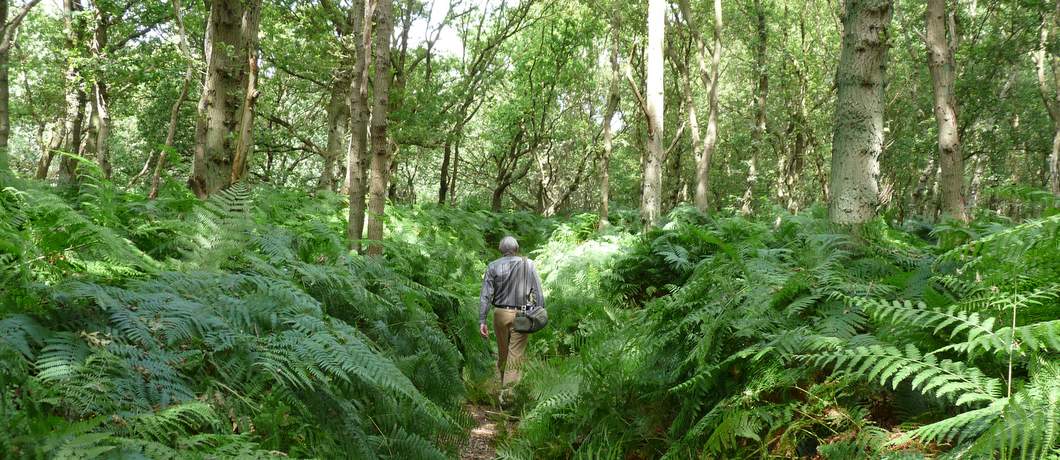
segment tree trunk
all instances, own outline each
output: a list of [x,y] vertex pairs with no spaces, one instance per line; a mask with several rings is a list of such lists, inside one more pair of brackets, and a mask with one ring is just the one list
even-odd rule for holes
[[757,162],[763,153],[766,140],[768,87],[767,48],[768,32],[765,12],[761,0],[754,0],[754,7],[756,19],[756,32],[757,38],[754,48],[754,73],[756,77],[754,126],[752,132],[751,156],[749,160],[749,167],[745,192],[742,199],[741,213],[748,215],[753,212],[753,199],[754,189],[757,183]]
[[664,61],[663,54],[664,48],[666,4],[665,0],[649,0],[647,27],[648,31],[648,40],[646,50],[646,77],[645,94],[648,129],[648,139],[642,184],[641,211],[642,222],[647,227],[655,227],[660,219],[661,208],[662,178],[661,170],[665,154],[663,145],[664,129]]
[[328,131],[323,170],[319,178],[317,188],[323,190],[333,190],[335,183],[335,164],[341,156],[346,146],[346,137],[350,114],[349,93],[351,89],[351,79],[346,69],[339,69],[333,79],[330,91],[330,98],[326,110]]
[[613,151],[613,142],[612,121],[620,103],[619,82],[619,51],[619,25],[616,13],[613,12],[610,51],[611,74],[607,102],[602,123],[603,150],[600,159],[600,186],[601,190],[599,214],[599,228],[605,228],[610,225],[609,218],[610,183],[610,162]]
[[831,222],[842,225],[856,225],[864,223],[875,217],[878,200],[879,157],[883,147],[884,77],[885,79],[889,30],[892,13],[892,0],[846,0],[841,50],[836,75],[837,93],[834,129],[829,211]]
[[947,39],[946,0],[928,0],[926,12],[926,32],[925,39],[928,52],[928,66],[932,77],[934,96],[934,111],[937,123],[939,164],[941,168],[941,210],[943,215],[966,222],[968,218],[966,213],[963,189],[964,175],[963,160],[957,122],[957,103],[954,91],[955,63],[954,58],[957,31],[951,28]]
[[243,91],[243,100],[237,121],[238,130],[236,147],[233,157],[229,183],[236,183],[245,175],[251,151],[253,147],[253,133],[254,107],[259,94],[257,88],[259,70],[258,55],[259,42],[258,33],[261,11],[261,0],[250,0],[243,13],[241,35],[242,57],[246,63],[246,85]]
[[499,184],[493,191],[491,197],[491,212],[495,213],[499,213],[502,209],[504,192],[507,188],[507,184]]
[[365,217],[365,198],[367,191],[367,176],[368,156],[367,152],[368,132],[368,91],[368,61],[371,48],[371,18],[375,3],[371,0],[354,0],[352,7],[353,24],[352,31],[354,50],[354,64],[349,95],[351,132],[349,148],[347,154],[347,172],[346,179],[349,196],[349,212],[347,226],[347,237],[351,249],[361,253],[361,241],[364,235]]
[[972,177],[969,185],[967,205],[968,209],[975,209],[978,205],[978,200],[981,190],[984,171],[984,163],[982,154],[976,154],[975,157]]
[[443,206],[446,202],[446,197],[448,192],[449,170],[452,152],[452,143],[447,139],[444,144],[443,149],[443,157],[440,169],[440,174],[438,198],[438,204]]
[[111,121],[109,107],[109,97],[107,87],[105,82],[100,81],[95,84],[95,109],[96,137],[95,141],[96,149],[95,151],[97,160],[101,168],[105,178],[110,179],[112,175],[112,166],[110,158],[109,145],[109,136]]
[[[706,213],[710,207],[710,189],[709,174],[713,155],[717,141],[718,99],[718,87],[720,75],[720,62],[722,50],[721,34],[723,29],[723,14],[720,0],[715,0],[713,6],[714,20],[711,62],[708,69],[706,44],[699,32],[698,26],[694,21],[688,0],[680,0],[679,5],[680,13],[694,38],[696,49],[696,57],[702,82],[708,90],[709,102],[706,130],[702,141],[696,149],[696,186],[694,200],[697,209]],[[699,124],[691,122],[695,110],[689,110],[691,132],[694,147],[699,134]]]
[[[10,171],[9,149],[10,127],[10,81],[9,77],[10,55],[10,44],[4,49],[0,49],[0,176]],[[0,36],[6,35],[8,27],[17,27],[8,24],[9,8],[9,0],[0,0]]]
[[[1047,171],[1046,184],[1048,189],[1055,195],[1060,196],[1060,58],[1054,50],[1049,49],[1048,41],[1052,35],[1054,41],[1060,27],[1060,0],[1055,5],[1053,17],[1042,19],[1046,22],[1042,25],[1038,52],[1034,54],[1040,95],[1054,125],[1054,134],[1051,151],[1047,158]],[[1052,70],[1053,86],[1051,90],[1047,81],[1045,67],[1047,59]]]
[[62,145],[63,155],[60,161],[59,178],[61,183],[72,183],[77,181],[79,160],[77,159],[81,154],[81,140],[84,118],[85,105],[87,98],[84,88],[83,76],[78,62],[79,44],[84,43],[84,20],[77,15],[83,8],[79,0],[64,0],[64,6],[66,45],[68,56],[65,80],[66,84],[66,109],[64,122],[66,137]]
[[459,171],[460,157],[460,141],[459,136],[453,145],[453,167],[450,179],[449,194],[450,206],[455,206],[457,199],[457,180]]
[[[109,147],[109,137],[111,121],[109,107],[109,95],[104,76],[101,71],[96,71],[93,85],[92,118],[92,140],[93,148],[89,149],[95,156],[105,178],[110,179],[112,174]],[[95,4],[96,25],[93,31],[92,50],[93,57],[99,61],[106,61],[109,57],[106,52],[108,44],[108,34],[112,19],[100,5]]]
[[[4,49],[0,50],[0,175],[10,172],[9,148],[10,126],[10,81],[9,76],[10,44]],[[9,0],[0,0],[0,36],[5,35],[8,28]]]
[[260,0],[254,0],[245,8],[242,0],[215,0],[211,2],[205,35],[206,74],[198,107],[198,117],[196,125],[196,142],[189,186],[198,197],[204,198],[230,184],[233,178],[241,176],[250,144],[248,132],[252,122],[252,106],[257,95],[247,93],[247,89],[256,89],[256,46]]
[[375,74],[373,80],[373,101],[371,127],[371,178],[369,194],[369,208],[367,230],[367,239],[371,241],[367,254],[372,255],[381,255],[383,250],[381,242],[383,235],[383,221],[385,210],[390,164],[388,137],[389,89],[391,77],[390,44],[393,27],[393,9],[392,0],[379,0],[376,9],[374,40],[374,58]]
[[65,124],[58,127],[59,131],[53,134],[51,140],[47,146],[46,145],[38,162],[36,171],[34,177],[39,180],[46,180],[54,158],[55,151],[60,148],[65,139]]

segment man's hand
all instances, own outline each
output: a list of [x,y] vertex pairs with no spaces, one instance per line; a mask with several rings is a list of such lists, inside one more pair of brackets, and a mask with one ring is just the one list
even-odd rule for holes
[[489,332],[486,324],[482,323],[484,324],[480,324],[480,335],[484,338],[488,338],[489,336]]

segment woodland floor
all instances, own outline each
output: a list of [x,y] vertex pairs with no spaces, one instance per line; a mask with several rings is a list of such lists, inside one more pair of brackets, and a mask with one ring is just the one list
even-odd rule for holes
[[477,425],[470,430],[468,441],[461,450],[460,460],[487,460],[496,458],[494,443],[499,429],[498,423],[490,415],[492,407],[475,404],[469,404],[466,408]]

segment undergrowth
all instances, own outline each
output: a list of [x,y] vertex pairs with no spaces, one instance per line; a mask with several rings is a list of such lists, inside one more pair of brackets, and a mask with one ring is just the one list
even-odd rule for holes
[[572,238],[569,228],[536,254],[543,264],[550,303],[573,307],[556,313],[558,329],[530,340],[532,349],[549,351],[536,357],[521,385],[519,431],[500,448],[502,458],[827,458],[1059,458],[1060,449],[1060,215],[1013,225],[985,218],[967,226],[939,225],[930,242],[877,221],[860,230],[859,238],[829,226],[822,210],[758,222],[737,217],[710,217],[680,207],[665,227],[638,236],[621,230]]
[[7,179],[0,196],[0,435],[0,456],[20,458],[229,458],[233,457],[450,458],[456,455],[471,423],[462,407],[468,400],[487,403],[493,371],[492,344],[478,337],[475,305],[483,269],[501,236],[514,233],[541,268],[552,323],[530,339],[530,360],[511,409],[520,424],[498,446],[501,458],[824,458],[1060,458],[1060,214],[1014,223],[995,216],[905,230],[878,220],[856,233],[829,226],[822,209],[761,219],[704,215],[684,206],[671,213],[666,226],[640,234],[621,211],[604,231],[591,213],[554,221],[522,213],[499,214],[431,205],[388,208],[385,258],[364,258],[346,250],[343,196],[237,185],[202,203],[175,185],[152,201],[89,176],[75,190]]
[[548,223],[524,214],[495,214],[428,207],[392,208],[385,260],[351,255],[343,238],[345,203],[339,195],[308,196],[304,193],[236,185],[201,203],[180,187],[169,188],[154,202],[89,177],[76,190],[56,189],[38,183],[9,181],[0,194],[0,419],[0,458],[213,458],[286,456],[328,458],[447,458],[456,454],[470,422],[462,410],[466,383],[486,379],[492,371],[487,344],[475,338],[474,288],[500,234],[519,229],[531,243],[547,234]]

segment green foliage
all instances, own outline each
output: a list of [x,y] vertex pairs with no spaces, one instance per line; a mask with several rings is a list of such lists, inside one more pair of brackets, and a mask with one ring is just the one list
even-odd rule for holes
[[[576,276],[545,276],[550,303],[565,305],[573,298],[597,307],[571,313],[579,315],[577,327],[560,328],[534,348],[552,351],[540,364],[532,366],[522,386],[529,398],[517,436],[502,448],[502,457],[645,458],[723,457],[921,458],[932,455],[959,458],[1051,458],[1059,454],[1056,385],[1058,270],[1057,221],[1053,216],[1012,227],[977,223],[975,239],[945,250],[880,222],[866,226],[858,239],[833,230],[824,220],[807,215],[781,216],[769,226],[739,218],[709,218],[681,209],[666,227],[626,241],[615,250],[605,249],[615,236],[602,235],[586,240],[561,232],[539,255],[546,273],[601,273],[602,290]],[[595,252],[596,259],[575,256]],[[607,306],[612,299],[625,308]]]
[[[65,198],[37,186],[4,189],[4,211],[20,217],[4,220],[5,259],[21,265],[5,265],[4,306],[0,311],[0,426],[9,435],[0,445],[5,456],[102,458],[123,457],[172,458],[215,456],[269,457],[280,453],[309,457],[404,458],[446,458],[454,453],[463,429],[458,415],[464,396],[464,379],[482,378],[488,371],[488,349],[474,337],[473,286],[491,246],[482,238],[489,230],[503,234],[507,218],[483,213],[447,214],[430,208],[394,211],[395,232],[385,260],[348,254],[342,239],[343,211],[332,198],[321,200],[286,191],[252,190],[239,184],[200,204],[185,196],[164,196],[152,203],[101,184]],[[420,271],[434,253],[451,264]]]

